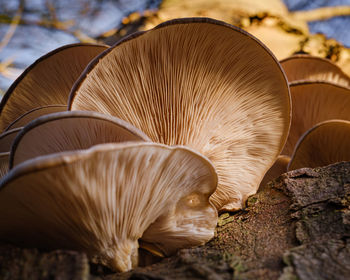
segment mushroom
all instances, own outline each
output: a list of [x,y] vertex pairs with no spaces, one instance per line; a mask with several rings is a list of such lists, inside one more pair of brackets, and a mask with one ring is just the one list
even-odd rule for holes
[[9,167],[8,161],[9,163],[9,152],[4,152],[0,153],[0,180],[8,171]]
[[293,108],[292,113],[292,122],[288,138],[282,154],[291,156],[298,140],[306,131],[318,123],[324,121],[332,119],[339,119],[350,120],[350,89],[339,85],[328,82],[299,81],[291,83],[290,86]]
[[0,134],[0,153],[7,152],[9,152],[11,148],[13,141],[14,140],[16,136],[22,128],[15,128]]
[[[0,240],[24,246],[48,249],[66,248],[85,252],[93,261],[104,264],[114,270],[121,271],[129,270],[137,264],[138,241],[146,230],[157,232],[155,227],[163,228],[163,221],[170,225],[156,241],[161,243],[168,238],[165,234],[171,234],[175,231],[179,234],[173,236],[179,248],[204,243],[213,237],[217,219],[217,212],[208,199],[217,186],[217,176],[214,168],[206,158],[185,147],[170,147],[154,143],[133,143],[103,144],[84,150],[53,154],[26,161],[13,169],[0,182]],[[184,242],[178,244],[176,237]]]
[[287,167],[290,160],[290,156],[280,155],[275,162],[272,167],[268,170],[263,179],[260,185],[259,189],[263,188],[267,183],[278,177],[282,174],[286,172],[287,172]]
[[47,105],[49,106],[45,106],[33,109],[25,113],[12,122],[5,130],[6,131],[14,128],[21,127],[22,127],[29,123],[30,121],[35,119],[41,116],[53,113],[65,111],[67,110],[67,106],[65,105]]
[[104,45],[88,44],[79,43],[64,46],[53,51],[43,56],[29,66],[11,86],[2,99],[0,105],[0,131],[2,131],[11,123],[19,117],[30,110],[48,105],[66,105],[69,93],[73,84],[90,61],[92,59],[108,47]]
[[335,64],[331,61],[327,59],[313,56],[309,55],[294,55],[285,59],[280,62],[286,74],[288,81],[292,82],[300,80],[319,81],[326,81],[335,83],[345,87],[350,87],[350,78]]
[[113,143],[129,141],[151,141],[143,132],[122,120],[106,115],[95,112],[79,111],[70,112],[66,111],[43,116],[36,119],[26,126],[16,138],[11,149],[9,165],[10,169],[14,166],[26,160],[39,156],[65,151],[82,149],[86,149],[94,145],[105,143]]
[[147,32],[141,32],[125,38],[93,60],[73,87],[70,95],[69,110],[78,110],[97,111],[118,117],[141,129],[155,142],[170,145],[184,145],[190,147],[208,157],[213,163],[219,175],[219,187],[211,199],[219,211],[240,209],[247,197],[256,191],[265,173],[272,165],[282,149],[288,133],[290,122],[290,99],[287,81],[278,62],[268,49],[252,36],[240,29],[222,22],[206,18],[188,18],[168,21]]
[[350,161],[350,121],[340,120],[331,120],[329,121],[321,122],[310,129],[301,137],[294,151],[290,162],[288,166],[288,170],[295,170],[304,167],[308,167],[312,168],[319,167],[342,161]]

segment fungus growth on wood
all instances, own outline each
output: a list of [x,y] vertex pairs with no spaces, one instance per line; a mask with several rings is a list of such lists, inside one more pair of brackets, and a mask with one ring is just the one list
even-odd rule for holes
[[222,22],[205,18],[188,18],[166,22],[149,31],[137,33],[122,40],[112,47],[80,44],[62,47],[41,58],[25,71],[6,94],[1,104],[0,129],[8,134],[16,128],[19,132],[15,139],[10,141],[1,157],[1,172],[6,173],[9,161],[11,169],[0,182],[0,239],[20,245],[45,249],[69,248],[87,253],[91,261],[103,264],[118,272],[134,268],[138,262],[139,246],[159,256],[169,256],[181,248],[201,245],[213,237],[219,211],[241,209],[248,196],[256,192],[262,179],[279,155],[286,141],[291,120],[290,97],[287,79],[278,61],[264,45],[248,33]]

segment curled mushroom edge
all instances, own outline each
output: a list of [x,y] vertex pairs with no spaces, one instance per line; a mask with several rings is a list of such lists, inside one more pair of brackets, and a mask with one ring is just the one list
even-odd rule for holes
[[217,186],[217,175],[211,163],[201,155],[184,147],[173,147],[148,142],[103,144],[84,150],[47,155],[25,161],[14,168],[0,181],[0,239],[23,246],[50,249],[71,249],[85,252],[91,259],[109,267],[116,271],[127,271],[137,266],[138,240],[143,237],[148,243],[156,243],[156,247],[166,255],[172,254],[178,249],[203,244],[213,237],[217,221],[217,212],[214,206],[210,203],[209,198]]

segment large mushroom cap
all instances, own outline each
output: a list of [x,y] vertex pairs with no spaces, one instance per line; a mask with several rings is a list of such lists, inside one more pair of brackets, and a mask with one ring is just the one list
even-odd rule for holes
[[[147,142],[137,143],[104,144],[85,150],[61,153],[45,156],[25,162],[13,169],[0,182],[0,240],[26,246],[49,249],[66,248],[84,251],[94,260],[109,266],[114,270],[125,271],[131,269],[137,262],[138,239],[143,235],[144,231],[152,225],[159,217],[167,216],[175,221],[174,230],[178,227],[200,232],[207,228],[206,241],[213,236],[217,218],[216,210],[209,202],[209,197],[216,190],[217,178],[214,168],[207,159],[186,148],[178,147],[170,147]],[[191,219],[182,219],[179,215],[173,219],[173,213],[183,213],[184,209],[193,210],[196,214],[199,207],[210,222],[198,224],[194,215]],[[201,203],[200,206],[192,201],[195,195]]]
[[26,160],[40,156],[65,151],[85,149],[98,144],[123,142],[128,141],[151,141],[143,132],[129,124],[117,118],[95,112],[79,111],[68,111],[43,116],[33,121],[25,127],[14,141],[10,156],[10,168]]
[[211,199],[218,209],[232,210],[242,207],[242,203],[248,196],[256,191],[263,176],[279,155],[288,133],[290,118],[290,100],[287,82],[278,62],[270,52],[256,39],[242,30],[222,22],[204,18],[190,18],[169,21],[147,32],[135,34],[121,41],[95,59],[76,83],[71,93],[69,106],[71,110],[82,110],[97,111],[115,116],[129,122],[145,132],[153,141],[170,145],[183,145],[191,147],[208,157],[214,164],[219,175],[219,187]]
[[300,139],[295,149],[290,162],[288,166],[288,170],[293,170],[305,167],[309,167],[311,168],[323,166],[342,161],[350,161],[350,121],[340,120],[330,120],[317,124],[305,133]]
[[288,81],[291,82],[302,80],[317,81],[326,81],[341,85],[346,87],[350,87],[350,78],[335,64],[329,60],[324,58],[317,57],[309,55],[295,55],[285,59],[281,61],[281,65],[285,71]]
[[12,85],[1,100],[0,107],[0,131],[2,131],[11,123],[26,112],[38,107],[42,107],[46,105],[66,105],[69,93],[74,83],[88,63],[97,55],[108,47],[103,45],[87,44],[78,43],[61,47],[47,54],[40,58],[25,70],[20,76]]
[[324,121],[332,119],[339,119],[350,120],[350,89],[328,82],[318,82],[305,81],[301,82],[290,83],[290,87],[293,107],[292,116],[292,122],[288,138],[282,154],[287,155],[292,155],[293,151],[298,140],[306,131],[318,123]]
[[68,106],[64,105],[47,105],[49,106],[45,106],[33,109],[27,112],[20,116],[10,124],[9,125],[5,130],[6,131],[16,128],[25,126],[27,124],[31,121],[41,116],[59,112],[66,111]]
[[13,143],[14,140],[17,135],[22,128],[15,128],[0,134],[0,153],[5,152],[9,152]]

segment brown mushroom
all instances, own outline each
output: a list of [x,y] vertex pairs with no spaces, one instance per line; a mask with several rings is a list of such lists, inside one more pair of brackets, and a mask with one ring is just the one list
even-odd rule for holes
[[344,161],[350,161],[350,121],[340,120],[331,120],[329,121],[321,122],[310,129],[301,137],[295,149],[290,162],[288,166],[288,170],[293,170],[305,167],[308,167],[312,168],[324,166],[334,163]]
[[94,145],[106,143],[113,143],[129,141],[151,141],[143,132],[129,124],[117,118],[95,112],[81,111],[66,111],[43,116],[36,119],[26,126],[17,137],[14,142],[11,150],[9,167],[11,168],[16,165],[26,160],[40,156],[60,152],[82,149],[86,149]]
[[292,115],[292,122],[288,138],[282,154],[291,156],[298,140],[306,131],[318,123],[324,121],[332,119],[339,119],[350,120],[350,89],[328,82],[321,82],[304,81],[300,82],[294,82],[290,84],[290,88],[293,106]]
[[0,132],[4,130],[11,123],[19,117],[30,110],[48,105],[66,105],[69,93],[72,86],[83,70],[92,59],[108,47],[104,45],[87,44],[79,43],[77,44],[67,45],[57,49],[43,56],[29,66],[11,86],[2,99],[0,105]]
[[259,189],[263,188],[267,183],[278,177],[282,174],[286,172],[287,172],[287,167],[290,160],[290,156],[280,155],[275,162],[272,167],[268,170],[263,179],[260,185]]
[[326,81],[335,83],[345,87],[350,87],[350,78],[335,64],[331,61],[327,59],[313,56],[309,55],[294,55],[285,59],[280,62],[286,74],[288,81],[291,82],[302,80],[315,81]]
[[65,105],[49,105],[47,106],[41,107],[33,109],[25,113],[12,122],[5,130],[6,131],[7,131],[14,128],[21,127],[25,126],[27,124],[31,121],[41,116],[53,113],[65,111],[67,110],[67,106]]
[[288,133],[290,121],[290,100],[287,82],[279,63],[266,47],[251,35],[235,27],[216,20],[204,18],[189,18],[168,21],[149,31],[135,34],[124,39],[92,61],[72,89],[69,106],[70,110],[80,110],[97,111],[124,119],[143,131],[155,142],[171,145],[184,145],[193,148],[206,156],[213,162],[219,175],[219,187],[211,199],[219,210],[232,210],[241,208],[245,199],[256,191],[266,171],[270,168],[281,151]]
[[8,172],[9,166],[8,161],[9,163],[9,152],[4,152],[0,153],[0,180]]
[[[143,142],[137,143],[103,144],[84,150],[48,155],[24,162],[11,170],[0,183],[0,240],[17,244],[22,246],[49,249],[66,248],[86,252],[92,260],[108,266],[113,270],[122,271],[129,270],[137,264],[138,240],[146,230],[157,232],[157,226],[164,234],[156,240],[160,243],[175,231],[179,236],[172,235],[177,246],[181,247],[202,244],[213,237],[217,219],[217,211],[209,202],[210,195],[215,191],[217,180],[215,169],[206,158],[186,148],[180,147],[170,147],[159,144]],[[170,227],[163,231],[165,222]],[[177,238],[184,242],[178,243]]]
[[15,128],[0,134],[0,153],[7,152],[9,152],[11,148],[13,142],[16,136],[22,128]]

